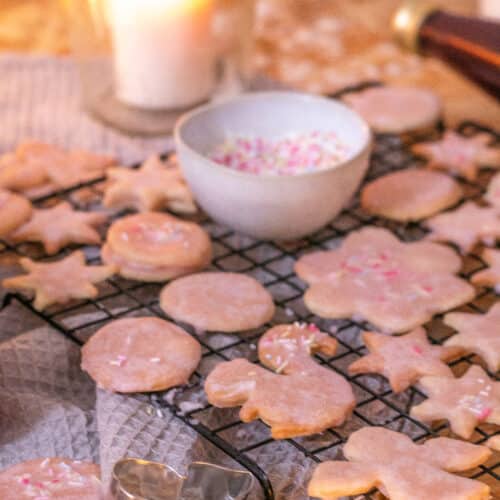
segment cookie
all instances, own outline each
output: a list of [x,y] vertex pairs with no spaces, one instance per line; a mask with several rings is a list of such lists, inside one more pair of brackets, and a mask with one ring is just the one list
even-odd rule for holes
[[455,329],[458,333],[450,338],[445,342],[445,346],[456,346],[465,350],[476,354],[486,361],[489,370],[493,373],[500,369],[500,303],[495,303],[486,314],[452,313],[445,315],[444,320],[445,324]]
[[499,451],[500,453],[500,434],[492,437],[485,443],[489,448],[495,451]]
[[116,269],[113,265],[103,266],[87,266],[83,252],[76,251],[68,256],[58,261],[46,263],[38,263],[26,258],[20,259],[19,263],[29,274],[4,279],[1,284],[5,288],[33,291],[35,295],[34,308],[40,311],[53,304],[64,304],[73,299],[90,299],[98,296],[98,291],[94,284],[104,281],[113,275]]
[[341,376],[332,370],[318,365],[311,357],[312,353],[321,352],[331,357],[335,352],[337,344],[335,340],[320,331],[313,325],[280,325],[268,331],[259,341],[259,357],[262,363],[277,373],[273,373],[244,359],[237,359],[219,364],[208,376],[205,385],[208,401],[213,405],[221,408],[241,406],[240,417],[243,422],[249,422],[259,418],[271,427],[271,436],[276,439],[282,439],[315,434],[328,428],[340,425],[349,417],[355,405],[354,395],[348,382]]
[[450,173],[457,176],[462,177],[470,181],[474,181],[477,177],[479,169],[486,167],[500,168],[500,148],[488,146],[492,138],[487,134],[479,134],[473,137],[465,137],[453,131],[450,130],[445,132],[441,140],[430,142],[425,142],[416,144],[412,146],[412,151],[416,154],[424,157],[428,159],[427,168],[445,170]]
[[0,189],[0,238],[3,238],[22,225],[29,219],[32,213],[32,205],[27,199],[19,195],[6,190]]
[[46,500],[50,499],[73,500],[101,500],[102,488],[100,480],[100,470],[98,465],[92,463],[60,458],[46,458],[24,462],[10,467],[0,472],[0,499],[5,500]]
[[496,208],[481,207],[472,202],[466,202],[457,209],[437,215],[425,221],[425,226],[431,231],[426,237],[429,241],[448,242],[455,244],[464,254],[470,252],[477,243],[482,243],[488,246],[493,246],[496,241],[500,239],[500,214]]
[[179,166],[175,164],[162,162],[158,156],[151,156],[138,170],[122,167],[112,168],[107,171],[107,177],[111,182],[105,193],[103,203],[107,208],[128,209],[134,209],[140,212],[160,211],[165,208],[181,214],[194,214],[197,210],[192,194],[185,181]]
[[366,120],[373,130],[379,133],[401,133],[424,129],[433,126],[439,121],[442,110],[440,99],[431,91],[422,88],[408,87],[397,87],[383,86],[369,88],[360,92],[347,94],[342,99]]
[[196,274],[181,278],[167,285],[160,294],[160,306],[167,314],[176,320],[188,323],[201,331],[238,332],[257,328],[268,322],[274,316],[275,308],[272,296],[257,280],[246,275],[233,273],[212,272]]
[[495,289],[497,293],[500,292],[500,250],[484,249],[481,255],[482,259],[490,266],[487,269],[474,273],[471,278],[471,282],[476,285],[491,287]]
[[88,244],[97,245],[101,244],[101,237],[94,227],[104,224],[107,220],[107,216],[102,213],[96,213],[77,211],[67,202],[61,202],[53,207],[46,209],[35,209],[30,220],[20,227],[10,235],[9,239],[16,243],[27,242],[38,242],[42,243],[47,254],[52,255],[70,244]]
[[461,267],[461,260],[453,250],[441,245],[422,241],[409,243],[400,242],[389,230],[368,226],[347,236],[340,247],[334,250],[311,253],[300,258],[295,265],[296,275],[311,285],[304,296],[305,304],[311,312],[326,318],[349,318],[364,319],[385,332],[398,333],[409,331],[426,322],[435,314],[443,312],[468,302],[475,297],[474,288],[456,276]]
[[423,445],[415,444],[408,436],[391,430],[379,427],[364,427],[350,435],[342,451],[348,461],[327,461],[317,466],[308,487],[308,495],[325,500],[330,500],[350,495],[360,495],[374,488],[378,489],[390,500],[488,500],[490,496],[490,487],[481,482],[453,474],[470,470],[486,462],[491,457],[491,451],[486,447],[442,437],[427,440]]
[[106,243],[102,249],[101,256],[104,262],[116,265],[121,276],[130,279],[149,282],[162,282],[202,270],[210,264],[212,256],[212,250],[210,238],[206,232],[198,225],[190,222],[186,222],[167,214],[159,213],[144,213],[124,217],[112,224],[108,231]]
[[457,182],[445,174],[422,169],[413,168],[387,174],[366,185],[361,194],[361,207],[368,213],[403,222],[417,221],[435,214],[456,204],[463,197],[463,190]]
[[186,384],[201,360],[201,345],[183,330],[170,322],[155,317],[143,317],[141,318],[128,318],[112,321],[95,333],[83,347],[81,367],[92,377],[99,387],[115,392],[126,393],[159,391]]
[[500,210],[500,174],[496,174],[489,183],[487,191],[484,198],[490,205]]
[[431,345],[423,328],[419,328],[407,334],[399,337],[393,337],[373,332],[363,332],[363,340],[370,353],[354,362],[349,367],[349,373],[353,374],[370,373],[378,373],[384,376],[389,380],[392,390],[397,393],[402,392],[415,383],[423,376],[430,375],[454,377],[452,371],[444,362],[452,359],[461,353],[463,349],[456,347],[444,347],[437,345]]
[[435,376],[423,377],[420,381],[420,387],[427,396],[427,400],[411,409],[411,416],[423,422],[429,423],[438,420],[444,419],[448,421],[453,432],[464,439],[469,439],[472,435],[476,426],[483,423],[500,425],[500,383],[490,379],[484,370],[479,365],[472,365],[461,378],[454,378]]

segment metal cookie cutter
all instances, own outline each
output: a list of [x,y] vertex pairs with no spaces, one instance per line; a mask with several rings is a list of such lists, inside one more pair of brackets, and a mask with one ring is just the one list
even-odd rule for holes
[[122,459],[114,465],[109,497],[114,500],[244,500],[252,489],[254,484],[253,476],[249,472],[234,470],[202,462],[194,462],[188,467],[187,476],[183,476],[167,465],[138,459]]

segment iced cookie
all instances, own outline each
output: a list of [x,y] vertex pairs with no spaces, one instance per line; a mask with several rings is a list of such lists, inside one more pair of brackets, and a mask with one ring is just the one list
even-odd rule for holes
[[485,167],[500,167],[500,148],[488,146],[491,140],[490,136],[481,134],[471,137],[465,137],[453,131],[446,131],[441,140],[433,142],[427,142],[415,144],[412,148],[413,152],[428,159],[428,168],[445,170],[452,174],[459,176],[471,181],[476,179],[480,168]]
[[317,351],[332,356],[335,352],[337,344],[335,340],[320,331],[313,325],[279,325],[266,333],[259,342],[259,357],[262,363],[277,373],[273,373],[244,359],[237,359],[219,364],[209,375],[204,386],[210,403],[220,408],[241,406],[240,417],[243,422],[249,422],[259,418],[271,427],[272,438],[282,439],[318,433],[330,427],[341,425],[349,416],[355,405],[354,395],[348,382],[334,371],[319,365],[310,356]]
[[102,213],[83,212],[74,210],[68,202],[62,202],[52,208],[44,209],[35,209],[30,220],[16,230],[9,237],[14,243],[27,242],[41,242],[49,255],[55,254],[63,248],[71,244],[88,244],[97,245],[101,243],[101,238],[95,227],[104,224],[107,220],[107,216]]
[[20,264],[29,274],[4,279],[1,284],[5,288],[9,288],[33,291],[35,295],[34,308],[40,311],[55,303],[64,304],[73,299],[88,299],[97,297],[98,291],[94,285],[105,280],[113,275],[116,270],[114,266],[87,266],[83,252],[77,251],[60,260],[47,263],[38,263],[26,258],[19,259]]
[[27,199],[19,195],[6,190],[0,189],[0,239],[6,236],[23,224],[29,219],[32,213],[32,205]]
[[162,162],[158,156],[151,156],[138,170],[121,167],[109,169],[107,175],[111,183],[106,190],[103,203],[106,207],[122,209],[129,208],[144,212],[159,211],[166,208],[175,212],[191,214],[197,211],[192,194],[185,181],[179,166],[175,164]]
[[6,469],[0,473],[0,499],[5,500],[47,500],[51,499],[70,500],[101,500],[102,488],[100,480],[100,470],[98,465],[92,463],[60,458],[46,458],[21,463]]
[[490,182],[488,187],[487,192],[484,197],[484,198],[489,204],[498,209],[500,209],[500,174],[496,174]]
[[347,94],[343,100],[362,116],[375,131],[381,133],[403,133],[427,128],[436,124],[440,118],[442,107],[439,98],[432,92],[423,88],[382,86],[369,88],[360,92]]
[[422,445],[415,444],[407,435],[379,427],[365,427],[351,434],[343,449],[344,454],[348,461],[327,461],[317,466],[308,487],[309,495],[324,500],[332,500],[349,495],[360,495],[374,488],[378,489],[390,500],[488,500],[490,496],[490,487],[478,481],[451,474],[473,469],[486,462],[491,455],[491,451],[486,447],[442,437],[428,440]]
[[428,240],[433,241],[454,243],[464,254],[470,252],[475,245],[481,242],[486,245],[493,246],[500,237],[500,215],[497,209],[481,207],[472,202],[467,202],[455,210],[434,216],[425,222],[426,227],[432,231],[427,236]]
[[160,297],[160,305],[167,314],[176,320],[188,323],[198,329],[206,331],[235,332],[243,331],[259,327],[270,321],[274,314],[275,308],[272,297],[258,281],[246,275],[233,273],[212,272],[196,274],[181,278],[167,285],[163,290]]
[[419,220],[435,214],[456,204],[463,197],[463,190],[457,182],[445,174],[415,168],[390,173],[366,185],[361,194],[361,206],[366,212],[402,222]]
[[419,328],[401,337],[393,337],[373,332],[363,332],[363,340],[370,353],[351,364],[348,369],[351,374],[370,373],[378,373],[384,376],[389,380],[392,390],[397,393],[402,392],[419,380],[423,376],[430,375],[454,377],[452,371],[444,362],[452,359],[461,353],[463,349],[456,347],[444,347],[437,345],[431,345],[423,328]]
[[167,321],[152,317],[119,319],[109,323],[94,334],[82,349],[82,367],[96,382],[99,387],[115,392],[127,393],[159,391],[186,384],[200,362],[201,356],[201,345],[182,329]]
[[451,337],[445,343],[446,346],[457,346],[469,352],[473,352],[486,361],[489,370],[493,373],[500,369],[500,303],[496,303],[486,314],[452,313],[445,315],[444,320],[445,324],[457,330],[458,334]]
[[207,233],[197,224],[183,221],[167,214],[159,213],[145,213],[124,217],[113,223],[109,229],[106,242],[102,250],[102,258],[104,262],[117,265],[119,274],[125,278],[149,282],[160,282],[172,279],[202,270],[210,264],[212,256],[211,242]]
[[494,288],[500,294],[500,250],[485,249],[481,255],[482,259],[487,263],[489,267],[472,275],[471,280],[473,284],[490,287]]
[[453,432],[464,439],[469,439],[473,433],[476,426],[483,423],[500,425],[500,383],[490,379],[484,370],[479,365],[472,365],[461,378],[454,378],[435,376],[423,377],[420,381],[420,386],[429,399],[411,409],[411,416],[423,422],[431,422],[443,419],[448,420]]
[[363,318],[385,332],[395,333],[408,331],[428,321],[434,314],[446,311],[468,302],[474,298],[476,292],[469,284],[454,275],[461,269],[461,261],[454,251],[439,244],[423,242],[402,243],[389,230],[373,227],[368,227],[347,235],[340,247],[334,250],[311,253],[299,258],[294,269],[299,277],[311,285],[304,298],[307,307],[314,313],[326,318]]

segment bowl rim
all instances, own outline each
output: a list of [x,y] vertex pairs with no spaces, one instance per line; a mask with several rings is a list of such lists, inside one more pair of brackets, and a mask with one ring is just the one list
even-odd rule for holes
[[[299,180],[307,177],[320,176],[347,166],[364,155],[373,145],[373,134],[368,124],[361,115],[339,100],[317,95],[294,91],[260,91],[258,92],[249,92],[201,105],[183,114],[177,121],[174,128],[174,139],[177,151],[179,145],[185,147],[197,157],[211,167],[225,174],[245,179],[265,180],[271,182],[275,182],[294,179]],[[255,100],[272,97],[289,97],[300,100],[340,106],[355,116],[365,136],[365,140],[353,154],[344,160],[329,167],[314,171],[303,172],[291,175],[261,175],[235,170],[218,163],[194,149],[184,141],[183,130],[187,123],[195,119],[202,114],[225,105],[242,101]]]

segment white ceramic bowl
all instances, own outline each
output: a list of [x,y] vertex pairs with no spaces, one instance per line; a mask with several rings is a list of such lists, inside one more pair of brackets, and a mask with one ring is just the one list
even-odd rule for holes
[[[339,101],[293,92],[266,92],[247,94],[225,101],[200,107],[182,117],[176,125],[175,137],[178,156],[183,173],[199,204],[213,219],[238,231],[259,239],[289,240],[299,238],[314,232],[332,220],[353,196],[366,172],[371,151],[371,134],[367,125],[361,117]],[[350,153],[346,161],[327,169],[290,176],[258,175],[236,171],[211,161],[207,156],[215,146],[224,142],[229,135],[260,136],[271,140],[293,133],[311,132],[315,130],[336,132],[340,140],[349,147]]]

